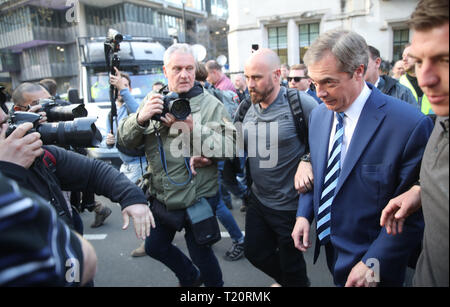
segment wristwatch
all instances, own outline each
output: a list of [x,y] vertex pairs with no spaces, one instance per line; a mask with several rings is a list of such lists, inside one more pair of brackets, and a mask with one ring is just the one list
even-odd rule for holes
[[311,162],[311,158],[310,153],[306,153],[308,154],[304,154],[301,158],[301,161],[306,162]]

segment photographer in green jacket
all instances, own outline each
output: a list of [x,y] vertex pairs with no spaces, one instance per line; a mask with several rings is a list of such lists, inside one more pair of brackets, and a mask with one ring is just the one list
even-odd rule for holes
[[[153,258],[162,262],[174,272],[181,286],[200,286],[203,282],[205,286],[216,287],[223,285],[221,270],[210,244],[199,244],[187,216],[191,217],[189,208],[196,207],[201,200],[206,200],[213,212],[219,201],[217,161],[234,155],[236,129],[222,103],[206,91],[200,84],[195,82],[195,57],[190,46],[186,44],[174,44],[164,54],[164,73],[168,80],[168,88],[173,93],[166,95],[152,93],[142,102],[136,114],[132,114],[121,122],[118,133],[118,143],[125,147],[134,148],[144,144],[150,172],[149,192],[157,226],[145,243],[146,253]],[[185,228],[185,237],[191,260],[172,244],[175,233]],[[179,102],[172,98],[174,92],[181,99],[188,102],[191,114],[184,119],[177,119],[174,115],[178,108],[174,105]],[[181,103],[183,109],[185,104]]]

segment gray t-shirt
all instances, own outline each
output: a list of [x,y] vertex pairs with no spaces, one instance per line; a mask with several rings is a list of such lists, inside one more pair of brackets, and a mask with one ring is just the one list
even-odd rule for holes
[[419,287],[449,287],[449,182],[449,117],[443,118],[439,117],[436,121],[436,125],[430,138],[423,157],[420,176],[421,190],[421,200],[425,224],[422,252],[417,263],[413,285]]
[[[250,171],[253,182],[252,191],[262,204],[272,209],[284,211],[297,210],[298,194],[294,186],[294,179],[301,157],[304,153],[305,149],[298,136],[293,117],[288,101],[286,88],[282,87],[276,100],[266,109],[262,109],[259,104],[254,104],[249,108],[243,121],[244,138],[245,146],[248,156]],[[301,103],[305,118],[307,122],[311,112],[318,104],[312,97],[303,92],[300,92]]]

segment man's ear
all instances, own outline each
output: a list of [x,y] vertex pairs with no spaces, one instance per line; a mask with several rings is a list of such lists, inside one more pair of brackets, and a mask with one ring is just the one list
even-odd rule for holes
[[381,58],[377,58],[375,61],[377,71],[378,69],[379,71],[380,66],[382,62]]
[[365,69],[364,64],[362,64],[355,70],[354,74],[355,76],[358,80],[363,79],[364,81]]
[[274,78],[278,80],[281,80],[281,69],[278,69],[274,71]]

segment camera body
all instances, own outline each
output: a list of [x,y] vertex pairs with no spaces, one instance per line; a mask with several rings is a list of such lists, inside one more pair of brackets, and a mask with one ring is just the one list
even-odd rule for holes
[[177,120],[181,121],[185,120],[191,113],[190,103],[188,99],[180,98],[178,94],[174,92],[169,92],[165,86],[160,92],[163,96],[163,112],[160,114],[156,114],[151,120],[161,121],[161,117],[165,117],[169,113],[173,115]]
[[109,29],[107,33],[107,41],[109,41],[111,43],[121,43],[123,40],[123,35],[116,30],[114,29]]
[[41,116],[38,114],[30,112],[15,112],[10,116],[9,125],[6,134],[6,138],[20,125],[26,123],[33,123],[33,128],[28,131],[27,134],[37,132],[41,134],[41,139],[44,145],[71,146],[75,148],[98,147],[102,140],[102,135],[95,125],[96,118],[78,118],[73,121],[69,121],[54,123],[39,123]]
[[55,99],[40,99],[38,103],[42,106],[42,110],[46,113],[48,122],[72,121],[76,118],[87,117],[88,113],[83,104],[70,104],[63,101],[59,101]]

